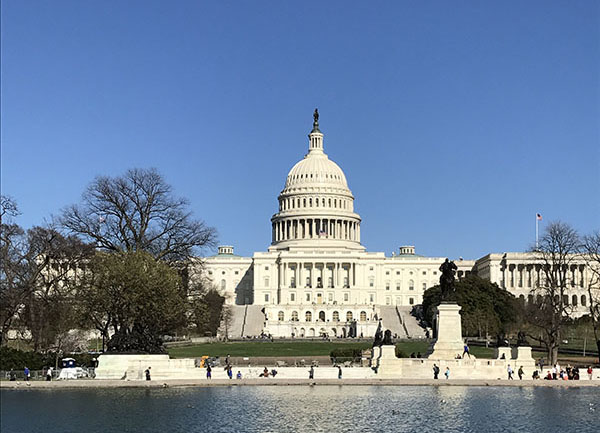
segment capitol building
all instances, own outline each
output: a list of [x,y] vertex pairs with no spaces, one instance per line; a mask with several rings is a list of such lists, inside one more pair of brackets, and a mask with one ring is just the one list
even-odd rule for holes
[[[426,334],[411,314],[413,307],[420,304],[425,290],[439,283],[439,267],[446,257],[426,257],[416,254],[414,246],[402,246],[389,257],[382,252],[368,252],[361,243],[361,217],[355,210],[354,196],[349,188],[345,172],[325,154],[323,133],[319,130],[318,113],[315,109],[313,127],[308,137],[308,152],[289,172],[283,189],[278,197],[278,212],[271,217],[272,239],[267,252],[255,252],[252,257],[235,256],[233,246],[220,246],[217,255],[203,259],[200,276],[224,296],[233,313],[228,333],[230,337],[253,336],[263,332],[278,337],[354,337],[374,335],[379,318],[385,327],[401,338],[421,338]],[[491,253],[477,260],[459,260],[455,262],[459,279],[473,272],[499,285],[524,300],[530,299],[531,291],[541,280],[541,266],[530,253]],[[583,314],[586,306],[587,286],[591,277],[582,263],[572,267],[572,289],[567,301]]]

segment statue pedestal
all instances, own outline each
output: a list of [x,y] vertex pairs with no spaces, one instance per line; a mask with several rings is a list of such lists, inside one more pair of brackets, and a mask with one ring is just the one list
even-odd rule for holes
[[380,347],[374,347],[373,350],[372,367],[377,367],[377,375],[379,378],[394,377],[402,377],[402,367],[403,363],[402,359],[397,358],[395,354],[395,345],[383,345]]
[[461,308],[457,303],[442,303],[437,308],[436,332],[437,338],[428,357],[430,359],[436,359],[445,360],[456,359],[457,355],[462,355],[464,348],[464,343],[462,338],[461,321],[461,317],[459,312]]

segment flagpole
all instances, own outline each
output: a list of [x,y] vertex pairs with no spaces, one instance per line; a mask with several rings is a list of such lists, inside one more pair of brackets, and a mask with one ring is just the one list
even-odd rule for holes
[[536,226],[536,251],[538,251],[539,250],[538,245],[538,227],[539,221],[537,212],[535,216]]

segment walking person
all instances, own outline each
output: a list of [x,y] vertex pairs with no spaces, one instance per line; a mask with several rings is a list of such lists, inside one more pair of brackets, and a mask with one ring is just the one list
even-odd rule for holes
[[440,368],[435,364],[434,363],[433,369],[433,373],[434,377],[432,377],[436,380],[438,379],[439,371],[440,373]]
[[338,365],[338,379],[342,379],[342,369],[340,365]]
[[151,379],[151,367],[149,366],[145,371],[145,377],[146,381],[150,381]]
[[522,380],[524,373],[523,366],[519,366],[521,367],[518,370],[519,381],[520,380]]
[[206,373],[206,377],[207,379],[211,379],[212,375],[212,370],[211,366],[207,364]]
[[463,360],[465,357],[465,355],[469,356],[469,360],[471,358],[469,350],[469,347],[465,339],[464,350],[462,356]]
[[539,360],[539,364],[540,374],[543,375],[544,359],[542,356]]
[[314,366],[311,365],[309,372],[309,379],[314,379]]
[[52,375],[53,371],[52,367],[49,367],[46,373],[46,381],[51,381],[52,379]]
[[233,376],[232,369],[231,365],[227,365],[227,369],[226,367],[228,377],[230,378],[228,379],[232,379]]
[[591,365],[589,365],[587,371],[587,375],[588,373],[589,380],[592,380],[593,376],[593,370]]
[[450,371],[449,367],[447,367],[445,373],[446,380],[447,379],[449,379],[450,375]]
[[29,381],[30,379],[30,371],[28,367],[26,365],[24,368],[24,377],[25,381]]
[[512,368],[509,364],[507,368],[508,378],[508,380],[514,380],[513,375],[514,372]]

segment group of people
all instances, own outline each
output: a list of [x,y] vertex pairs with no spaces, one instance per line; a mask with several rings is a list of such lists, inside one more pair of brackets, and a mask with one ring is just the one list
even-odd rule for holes
[[[229,379],[233,379],[233,371],[230,354],[229,356],[229,353],[226,357],[225,361],[225,365],[224,369]],[[212,369],[211,364],[207,362],[205,365],[206,371],[206,378],[208,379],[212,379]],[[242,379],[242,375],[241,371],[238,370],[236,374],[236,379]]]
[[[53,369],[52,367],[46,368],[44,367],[43,373],[42,373],[45,378],[46,381],[51,381],[53,376]],[[23,377],[26,382],[30,381],[31,377],[31,372],[30,370],[26,365],[23,370]],[[16,381],[16,376],[17,376],[13,369],[11,369],[9,373],[9,381]]]
[[[510,364],[508,364],[507,368],[508,380],[514,380],[513,373],[514,375],[514,371]],[[525,373],[524,374],[523,366],[520,366],[517,372],[518,376],[519,376],[519,380],[522,380]]]
[[[433,369],[434,379],[438,379],[439,378],[440,368],[434,363]],[[450,376],[450,368],[446,366],[446,370],[444,374],[447,380]]]
[[266,378],[270,376],[274,377],[278,374],[277,370],[273,368],[270,372],[266,366],[265,365],[263,372],[258,376]]
[[[547,373],[544,377],[544,380],[580,380],[580,372],[578,367],[573,367],[569,364],[563,369],[557,362],[552,368],[548,369]],[[590,380],[592,380],[593,372],[591,364],[587,369],[587,373]],[[538,373],[537,379],[540,378]]]

